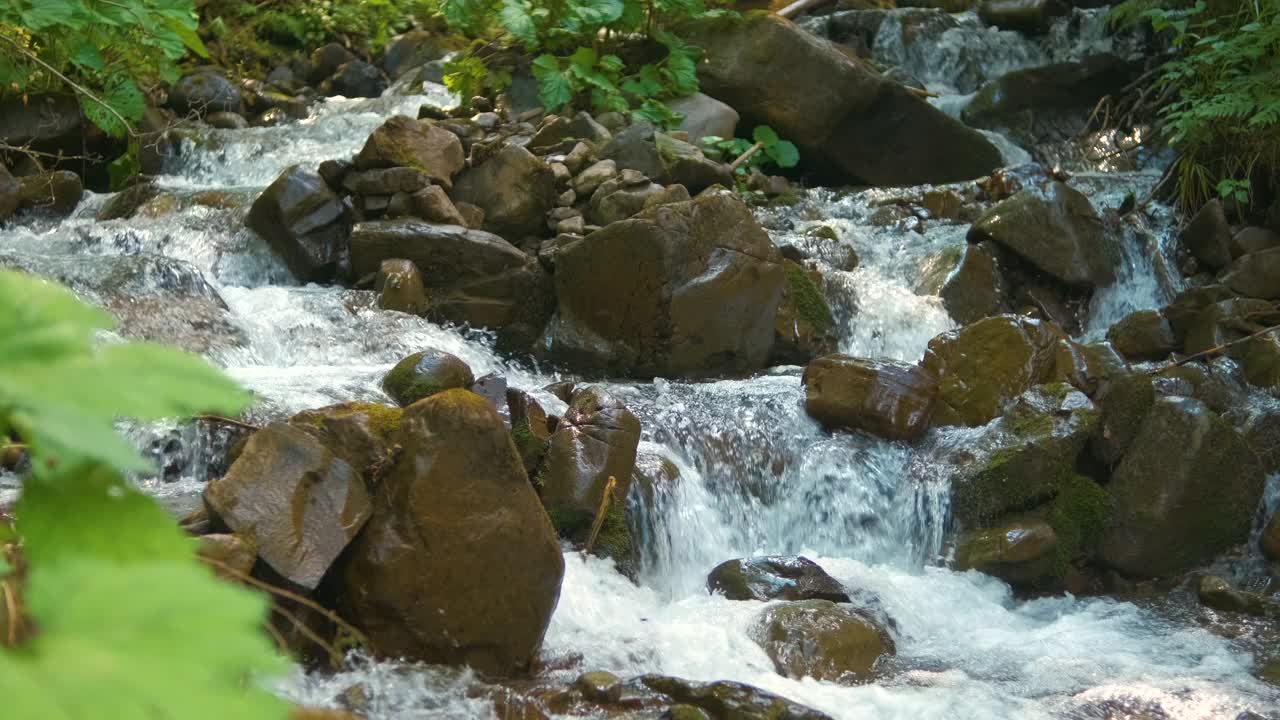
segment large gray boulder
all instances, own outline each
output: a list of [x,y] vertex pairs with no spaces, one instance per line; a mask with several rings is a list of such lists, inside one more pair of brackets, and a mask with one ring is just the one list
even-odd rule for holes
[[936,109],[903,85],[888,79],[839,51],[834,45],[777,16],[758,15],[737,23],[706,23],[697,26],[690,40],[706,51],[706,59],[697,68],[703,92],[733,106],[748,125],[767,124],[800,148],[802,166],[826,172],[838,181],[882,185],[910,185],[962,181],[986,175],[1003,164],[999,150],[981,134]]
[[745,205],[729,192],[715,192],[687,201],[652,207],[565,246],[557,253],[555,279],[559,309],[548,330],[547,355],[579,369],[637,377],[692,376],[747,372],[764,367],[774,339],[774,321],[785,281],[781,255]]

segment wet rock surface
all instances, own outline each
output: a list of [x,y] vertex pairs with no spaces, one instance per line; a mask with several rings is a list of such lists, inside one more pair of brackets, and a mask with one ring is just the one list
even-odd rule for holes
[[708,577],[707,587],[710,592],[723,594],[729,600],[824,600],[832,602],[849,602],[849,596],[845,588],[815,563],[807,558],[795,556],[767,556],[726,561],[712,570]]

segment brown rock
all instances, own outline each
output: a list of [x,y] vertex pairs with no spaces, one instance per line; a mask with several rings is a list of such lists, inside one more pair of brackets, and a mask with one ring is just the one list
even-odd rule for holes
[[777,671],[784,676],[795,679],[810,677],[820,681],[857,682],[869,680],[879,657],[896,654],[895,647],[888,633],[848,606],[840,605],[824,600],[809,600],[772,606],[764,611],[751,633],[773,661]]
[[389,259],[382,262],[377,275],[375,288],[379,294],[379,306],[384,309],[398,311],[416,315],[425,315],[429,305],[421,274],[414,262],[404,259]]
[[1231,247],[1232,233],[1220,200],[1214,199],[1203,206],[1196,214],[1182,233],[1182,242],[1200,262],[1213,269],[1221,268],[1231,263],[1232,259]]
[[259,556],[279,575],[304,589],[315,589],[334,561],[363,526],[370,514],[370,500],[359,472],[337,457],[306,432],[277,421],[254,434],[225,476],[208,484],[204,495],[207,505],[228,527],[256,546]]
[[557,193],[552,172],[542,160],[520,146],[508,144],[494,156],[460,174],[452,196],[457,201],[469,203],[481,208],[485,215],[485,229],[514,241],[519,241],[527,235],[541,235],[546,212],[554,206]]
[[253,543],[235,534],[210,534],[199,537],[196,556],[210,565],[218,576],[228,580],[240,580],[250,575],[257,557],[257,551]]
[[455,174],[465,166],[465,157],[460,140],[453,133],[429,123],[422,123],[407,116],[397,115],[389,119],[371,134],[356,159],[356,166],[362,169],[402,166],[417,169],[425,173],[435,183],[447,188],[452,187],[452,180]]
[[433,185],[414,193],[411,197],[411,206],[413,214],[429,222],[471,227],[466,217],[461,213],[441,187]]
[[723,594],[728,600],[827,600],[833,602],[849,602],[850,598],[845,588],[813,561],[799,556],[763,556],[726,561],[713,569],[708,576],[707,587],[709,592]]
[[938,395],[937,383],[932,375],[916,365],[886,360],[872,360],[836,354],[817,359],[806,368],[803,378],[806,393],[805,406],[807,412],[826,426],[859,429],[893,440],[909,440],[919,436],[928,427]]
[[487,401],[465,390],[447,390],[407,408],[398,438],[403,449],[399,460],[381,482],[370,523],[352,547],[342,571],[342,614],[366,632],[377,655],[470,666],[484,673],[505,674],[526,670],[538,649],[559,596],[564,563],[554,531],[527,478],[501,418]]

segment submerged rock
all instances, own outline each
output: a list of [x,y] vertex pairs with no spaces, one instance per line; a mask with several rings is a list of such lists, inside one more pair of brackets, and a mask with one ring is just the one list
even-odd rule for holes
[[822,681],[853,683],[869,681],[877,662],[882,656],[896,654],[895,646],[888,632],[851,607],[824,600],[808,600],[775,605],[766,609],[751,632],[770,657],[778,673],[796,680],[809,677]]
[[928,104],[924,99],[841,53],[836,47],[782,18],[760,15],[739,23],[709,22],[699,25],[689,40],[706,51],[706,60],[697,66],[702,91],[731,105],[752,122],[767,124],[799,146],[802,166],[826,172],[839,182],[877,185],[910,185],[953,182],[985,176],[1002,164],[1000,153],[985,137]]
[[404,358],[389,371],[382,381],[382,388],[400,405],[406,407],[424,398],[450,389],[470,387],[474,382],[474,377],[469,366],[459,358],[447,352],[432,349],[412,354]]
[[333,279],[343,272],[348,262],[347,230],[343,203],[320,175],[299,165],[294,165],[285,169],[254,202],[246,219],[246,225],[260,235],[284,261],[294,275],[302,282],[325,282]]
[[827,355],[808,364],[803,376],[806,412],[826,426],[859,429],[893,440],[908,440],[916,438],[928,428],[938,396],[937,384],[933,375],[916,365],[887,360],[873,360],[840,355]]
[[707,586],[709,592],[723,594],[728,600],[825,600],[833,602],[849,602],[850,596],[844,587],[810,559],[798,556],[763,556],[726,561],[714,568],[708,576]]
[[1255,453],[1235,430],[1202,402],[1190,398],[1164,397],[1156,400],[1107,487],[1116,507],[1102,539],[1102,559],[1112,567],[1132,577],[1166,576],[1207,562],[1231,546],[1246,539],[1262,492],[1263,473]]
[[1102,221],[1085,195],[1062,182],[1053,182],[1041,191],[1024,190],[992,207],[974,222],[969,232],[970,241],[991,240],[1014,253],[1046,273],[1067,285],[1081,287],[1101,287],[1110,285],[1115,281],[1113,251],[1105,236]]
[[780,254],[741,201],[727,192],[706,194],[692,200],[653,207],[562,247],[556,257],[555,281],[559,310],[549,329],[548,356],[578,369],[640,377],[658,375],[674,377],[747,372],[764,366],[773,343],[775,319],[785,277]]
[[398,437],[402,450],[396,463],[381,480],[369,524],[350,549],[341,576],[343,615],[366,633],[377,656],[466,665],[484,673],[507,674],[525,671],[538,649],[558,599],[564,566],[555,532],[526,477],[502,419],[489,402],[463,389],[439,393],[406,409]]
[[308,591],[316,588],[331,566],[368,520],[371,512],[370,499],[358,470],[329,451],[314,437],[285,423],[276,422],[253,434],[225,476],[210,483],[204,494],[207,505],[226,525],[256,546],[259,555],[279,576]]
[[831,720],[830,716],[755,687],[737,682],[723,681],[700,683],[667,676],[646,675],[637,679],[639,683],[651,690],[663,694],[680,705],[673,705],[669,711],[672,720],[684,720],[690,716],[677,717],[674,713],[677,707],[691,707],[702,711],[713,720]]

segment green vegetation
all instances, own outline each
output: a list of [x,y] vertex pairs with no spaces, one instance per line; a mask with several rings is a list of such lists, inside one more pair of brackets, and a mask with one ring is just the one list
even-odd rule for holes
[[1112,24],[1125,25],[1147,20],[1156,31],[1168,33],[1175,54],[1161,67],[1157,88],[1161,91],[1160,124],[1163,137],[1178,151],[1177,173],[1179,200],[1185,208],[1196,208],[1214,196],[1234,199],[1243,206],[1251,200],[1254,182],[1262,178],[1275,179],[1280,165],[1280,64],[1280,0],[1128,0],[1112,10]]
[[196,32],[197,17],[191,0],[118,0],[111,2],[87,0],[12,0],[0,4],[0,92],[24,95],[50,90],[75,91],[87,118],[114,138],[127,135],[132,123],[140,119],[145,108],[143,88],[158,81],[173,82],[179,77],[177,62],[190,50],[203,57],[208,54]]
[[1093,552],[1106,525],[1111,509],[1111,501],[1105,490],[1090,478],[1078,475],[1071,475],[1060,484],[1057,495],[1050,507],[1047,519],[1058,538],[1056,557],[1059,572],[1063,571],[1079,557],[1089,555]]
[[769,166],[784,169],[795,167],[799,160],[798,148],[791,142],[780,138],[770,126],[758,126],[753,130],[752,139],[736,138],[728,139],[712,136],[702,138],[702,142],[708,154],[726,162],[733,161],[759,145],[758,149],[735,168],[735,174],[746,175],[751,168]]
[[538,83],[539,98],[552,113],[571,107],[628,113],[662,127],[671,127],[680,120],[662,101],[697,91],[696,65],[701,51],[680,38],[675,30],[681,23],[715,18],[732,19],[738,14],[703,0],[442,0],[440,10],[451,29],[477,39],[471,51],[446,67],[446,84],[466,100],[484,90],[500,90],[510,83],[512,70],[518,58],[503,50],[518,49],[533,57],[530,69]]
[[238,413],[250,397],[199,358],[147,343],[98,343],[94,335],[112,326],[109,315],[81,303],[68,291],[19,273],[0,271],[0,302],[9,310],[0,317],[0,442],[18,442],[31,459],[13,529],[0,523],[0,556],[11,560],[0,567],[0,616],[21,612],[34,632],[13,632],[0,639],[0,690],[7,718],[65,720],[101,716],[108,706],[113,719],[146,720],[164,717],[265,719],[286,717],[286,704],[253,684],[253,675],[283,669],[262,627],[267,600],[219,579],[195,561],[194,544],[157,504],[128,485],[121,473],[149,466],[113,428],[118,416],[149,420],[208,412]]

